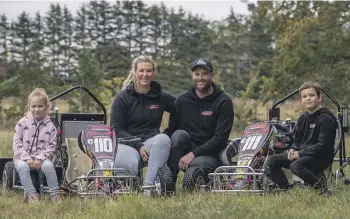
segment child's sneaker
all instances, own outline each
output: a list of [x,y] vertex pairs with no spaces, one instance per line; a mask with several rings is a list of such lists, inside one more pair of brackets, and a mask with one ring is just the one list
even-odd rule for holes
[[39,198],[37,194],[35,194],[27,196],[27,200],[29,204],[35,204],[39,203]]
[[54,203],[59,203],[61,199],[60,200],[60,195],[52,195],[51,198],[51,202]]

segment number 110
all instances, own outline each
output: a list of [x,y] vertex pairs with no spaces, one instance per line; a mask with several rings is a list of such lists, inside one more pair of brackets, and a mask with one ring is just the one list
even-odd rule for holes
[[112,140],[109,138],[95,138],[94,141],[95,148],[95,152],[112,152]]

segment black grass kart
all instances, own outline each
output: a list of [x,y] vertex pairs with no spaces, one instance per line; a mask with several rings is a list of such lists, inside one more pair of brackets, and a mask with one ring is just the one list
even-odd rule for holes
[[[79,85],[71,88],[51,98],[51,102],[75,90],[79,89],[87,92],[100,108],[103,113],[60,113],[56,107],[50,118],[57,128],[57,146],[53,160],[59,182],[60,190],[63,195],[93,196],[110,195],[115,195],[141,191],[143,189],[142,184],[143,178],[142,167],[136,176],[131,174],[128,170],[121,168],[113,167],[117,152],[118,144],[127,144],[134,141],[140,141],[138,137],[124,138],[118,138],[118,130],[112,130],[110,126],[106,124],[107,120],[106,110],[103,104],[85,87]],[[0,178],[3,189],[8,190],[23,190],[19,177],[13,163],[13,158],[0,158]],[[171,190],[171,173],[167,172],[167,168],[160,168],[156,184],[152,188],[160,195],[168,194],[166,193]],[[47,193],[48,189],[44,175],[37,171],[32,171],[31,174],[34,186],[39,193]]]
[[[214,192],[233,193],[241,192],[258,193],[265,193],[278,187],[264,176],[264,171],[267,158],[273,154],[280,153],[286,153],[292,143],[297,121],[285,120],[280,120],[280,109],[278,106],[300,92],[296,90],[279,100],[269,109],[269,120],[254,122],[246,127],[242,133],[240,138],[230,139],[227,143],[227,147],[220,153],[220,157],[222,165],[206,177],[200,168],[189,168],[185,173],[183,181],[183,187],[187,190],[202,190]],[[334,181],[337,189],[344,176],[343,168],[350,164],[346,159],[345,144],[345,134],[348,130],[348,107],[341,107],[336,100],[326,89],[322,88],[323,93],[329,98],[334,105],[336,109],[335,117],[337,118],[337,132],[335,144],[334,164],[339,163],[339,167],[334,173],[331,166],[324,172],[328,182]],[[302,180],[291,173],[290,169],[284,169],[290,184],[303,184]]]

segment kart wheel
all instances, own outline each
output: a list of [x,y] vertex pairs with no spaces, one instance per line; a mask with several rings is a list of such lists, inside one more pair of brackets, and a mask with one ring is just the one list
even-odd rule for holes
[[183,189],[187,191],[200,190],[202,186],[206,184],[205,180],[205,176],[204,172],[201,168],[195,167],[189,167],[191,168],[187,169],[184,175],[183,182]]
[[345,178],[344,181],[344,185],[350,185],[350,179],[349,178]]
[[13,187],[13,172],[16,171],[15,168],[14,163],[11,161],[5,164],[2,176],[2,185],[4,190],[11,190]]
[[160,167],[157,174],[155,186],[156,186],[156,192],[160,195],[167,195],[175,191],[175,185],[172,178],[172,173],[169,167],[165,166],[164,167]]

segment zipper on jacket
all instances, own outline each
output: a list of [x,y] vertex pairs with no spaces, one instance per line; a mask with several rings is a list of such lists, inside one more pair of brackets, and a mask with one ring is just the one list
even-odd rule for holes
[[140,97],[141,95],[141,113],[140,117],[142,117],[140,119],[142,124],[143,122],[143,96],[145,95],[141,94]]
[[202,120],[201,122],[202,118],[202,111],[203,105],[202,101],[197,99],[196,102],[197,108],[199,104],[199,113],[197,119],[197,124],[199,128],[202,127]]
[[37,127],[35,132],[34,135],[31,146],[29,154],[30,156],[33,148],[33,147],[35,139],[36,137],[36,148],[37,148],[39,136],[39,130],[40,126],[44,123],[43,122],[42,120],[39,124],[39,126],[38,126],[36,121],[34,121],[34,122]]

